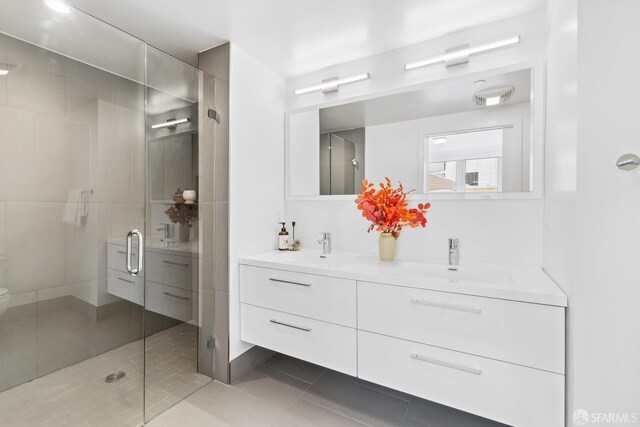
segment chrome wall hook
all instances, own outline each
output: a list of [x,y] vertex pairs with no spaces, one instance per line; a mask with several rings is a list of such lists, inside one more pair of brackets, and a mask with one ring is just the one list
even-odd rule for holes
[[619,169],[626,171],[630,171],[637,168],[640,164],[640,157],[634,154],[624,154],[618,158],[616,164]]

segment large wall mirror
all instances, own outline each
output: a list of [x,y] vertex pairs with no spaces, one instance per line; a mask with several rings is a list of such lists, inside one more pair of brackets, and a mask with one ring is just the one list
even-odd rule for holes
[[540,194],[542,158],[542,108],[540,92],[542,84],[531,66],[524,66],[432,83],[412,90],[291,113],[288,118],[288,198],[354,195],[359,192],[362,179],[380,183],[385,177],[402,182],[405,188],[437,198],[530,198]]

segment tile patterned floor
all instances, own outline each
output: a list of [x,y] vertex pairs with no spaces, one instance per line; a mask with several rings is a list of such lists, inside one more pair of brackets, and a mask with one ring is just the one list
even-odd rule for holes
[[[93,427],[138,426],[142,424],[143,351],[144,345],[141,339],[71,366],[67,367],[0,393],[0,425],[4,427],[71,426]],[[181,324],[147,338],[147,420],[178,402],[212,380],[196,372],[196,327],[188,324]],[[104,381],[106,375],[117,370],[125,370],[126,376],[117,382],[110,384]]]
[[503,425],[479,417],[364,381],[281,355],[276,355],[259,368],[251,372],[229,387],[217,382],[212,382],[148,423],[147,427],[259,427],[263,426],[286,427],[389,427],[494,427]]

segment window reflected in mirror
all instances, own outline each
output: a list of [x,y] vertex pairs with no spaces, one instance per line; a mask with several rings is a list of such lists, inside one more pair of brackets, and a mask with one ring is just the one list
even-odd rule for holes
[[[425,138],[427,164],[425,168],[425,188],[428,193],[444,193],[451,192],[464,193],[475,192],[494,193],[503,191],[503,179],[504,149],[505,135],[513,131],[513,126],[501,128],[482,129],[450,134],[429,136]],[[521,159],[506,158],[506,162],[515,165],[520,163]],[[506,150],[509,155],[514,150]]]

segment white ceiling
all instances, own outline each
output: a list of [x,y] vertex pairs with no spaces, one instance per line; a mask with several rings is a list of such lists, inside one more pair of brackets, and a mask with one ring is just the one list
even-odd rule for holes
[[482,81],[471,80],[433,86],[423,89],[325,108],[320,110],[320,131],[324,132],[385,124],[488,108],[502,108],[502,105],[497,107],[485,107],[476,105],[473,99],[473,94],[478,91],[499,87],[513,86],[515,91],[511,99],[504,106],[530,102],[531,98],[531,71],[526,69],[484,78]]
[[[529,12],[545,6],[546,0],[272,0],[68,0],[68,3],[109,23],[188,63],[196,64],[198,52],[230,40],[250,54],[287,77],[298,75],[444,35],[452,32]],[[20,2],[22,0],[2,0],[1,4],[8,1]]]

